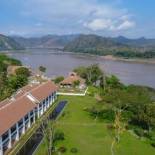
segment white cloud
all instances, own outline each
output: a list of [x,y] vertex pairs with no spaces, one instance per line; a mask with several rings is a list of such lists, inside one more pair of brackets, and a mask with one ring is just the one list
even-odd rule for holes
[[127,20],[124,20],[126,21],[122,21],[124,22],[120,24],[117,29],[120,30],[125,30],[131,28],[135,26],[135,22]]
[[[135,26],[135,22],[133,21],[132,17],[126,8],[119,7],[118,5],[115,5],[115,3],[121,3],[121,0],[115,0],[105,1],[108,3],[102,2],[98,2],[98,0],[25,0],[27,1],[21,0],[20,6],[18,7],[20,10],[20,14],[23,20],[26,19],[28,25],[23,24],[23,30],[26,25],[30,32],[37,33],[41,31],[44,33],[68,33],[72,32],[77,33],[93,32],[97,33],[103,31],[107,31],[113,33],[113,31],[123,31]],[[17,1],[19,5],[19,0],[12,0]]]
[[94,31],[103,31],[101,30],[110,31],[121,31],[129,29],[134,27],[135,26],[135,22],[129,20],[125,20],[115,19],[116,20],[108,19],[95,19],[86,23],[84,23],[84,26]]
[[111,25],[112,23],[110,19],[95,19],[90,22],[84,23],[84,26],[88,28],[93,30],[94,31],[103,30],[108,29]]

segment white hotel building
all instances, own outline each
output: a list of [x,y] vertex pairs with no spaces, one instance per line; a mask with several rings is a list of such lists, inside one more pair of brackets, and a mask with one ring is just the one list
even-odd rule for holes
[[25,133],[32,125],[35,121],[37,119],[42,115],[43,115],[46,110],[50,107],[57,97],[57,87],[50,81],[47,82],[42,84],[38,84],[28,85],[22,88],[12,97],[1,102],[0,103],[0,155],[4,155],[7,151],[9,149],[11,149],[14,144],[20,139],[21,135],[25,134]]

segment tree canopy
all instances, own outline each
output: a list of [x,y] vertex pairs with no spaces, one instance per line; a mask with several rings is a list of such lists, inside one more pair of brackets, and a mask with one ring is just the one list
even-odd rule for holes
[[39,71],[43,72],[44,74],[46,71],[46,67],[42,66],[39,66]]

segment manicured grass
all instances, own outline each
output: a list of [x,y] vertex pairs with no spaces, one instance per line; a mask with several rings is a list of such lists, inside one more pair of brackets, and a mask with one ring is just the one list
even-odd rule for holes
[[[57,120],[56,129],[63,131],[65,135],[65,140],[56,142],[56,148],[63,146],[67,148],[67,151],[62,154],[67,155],[74,155],[70,151],[71,148],[77,148],[78,152],[75,154],[80,155],[111,155],[111,146],[113,139],[114,138],[112,132],[107,129],[107,125],[105,122],[101,121],[96,121],[92,119],[89,115],[84,109],[88,107],[92,107],[92,105],[96,104],[96,102],[95,98],[89,96],[81,97],[67,96],[62,96],[58,98],[60,99],[58,100],[68,100],[68,104],[65,108],[63,113],[61,117]],[[127,131],[125,131],[121,136],[120,143],[116,144],[114,147],[114,151],[115,155],[154,155],[155,153],[155,149],[149,144],[145,141],[142,141],[138,139],[132,135]],[[46,149],[44,143],[42,143],[36,153],[36,155],[46,155]]]

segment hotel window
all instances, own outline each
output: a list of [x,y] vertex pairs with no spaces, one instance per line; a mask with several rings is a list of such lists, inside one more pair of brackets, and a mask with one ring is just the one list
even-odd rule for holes
[[8,139],[8,131],[6,132],[2,135],[2,141],[4,141],[7,137]]
[[28,114],[24,117],[26,122],[28,119]]
[[34,115],[33,114],[33,109],[30,113],[30,116]]
[[18,123],[19,128],[22,124],[23,126],[23,120],[21,119]]
[[13,133],[16,129],[16,125],[14,125],[11,129],[11,133]]

